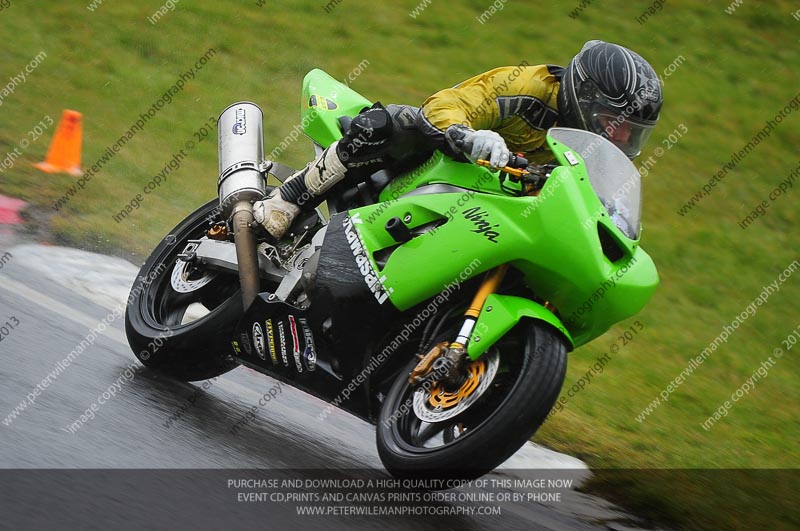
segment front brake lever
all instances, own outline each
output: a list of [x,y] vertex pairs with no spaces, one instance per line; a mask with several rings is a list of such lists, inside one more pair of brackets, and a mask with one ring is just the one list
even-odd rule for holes
[[[508,166],[506,166],[498,169],[503,173],[508,174],[511,181],[516,182],[520,180],[525,176],[531,174],[526,169],[520,168],[515,168]],[[491,168],[490,162],[479,158],[476,162],[477,165],[484,167]]]

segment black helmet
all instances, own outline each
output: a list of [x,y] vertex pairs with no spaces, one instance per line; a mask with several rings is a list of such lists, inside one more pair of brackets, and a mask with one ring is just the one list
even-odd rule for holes
[[639,154],[657,121],[662,104],[662,93],[657,74],[643,58],[634,52],[621,46],[597,40],[593,40],[586,43],[565,69],[558,94],[559,125],[587,130],[601,135],[613,141],[631,160]]

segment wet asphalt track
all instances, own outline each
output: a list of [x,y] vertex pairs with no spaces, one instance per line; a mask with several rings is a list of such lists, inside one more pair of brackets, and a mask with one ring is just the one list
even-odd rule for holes
[[[125,299],[137,268],[125,261],[76,251],[21,242],[7,226],[0,226],[0,256],[9,256],[0,270],[0,326],[11,321],[0,347],[0,470],[0,529],[335,529],[498,530],[634,529],[632,520],[604,500],[562,488],[560,501],[501,503],[501,515],[458,514],[386,516],[299,516],[296,503],[241,502],[237,493],[265,490],[229,487],[228,480],[239,478],[314,480],[338,469],[340,478],[388,478],[376,453],[373,427],[337,409],[322,422],[317,417],[327,404],[304,393],[285,387],[262,408],[257,403],[276,381],[242,367],[204,385],[173,381],[140,367],[126,344],[123,318],[113,319],[113,310]],[[581,462],[529,444],[488,479],[535,478],[545,474],[524,469],[573,469],[552,472],[549,477],[580,479],[588,474]],[[105,317],[109,327],[13,419],[8,416]],[[255,419],[235,431],[231,429],[256,405]],[[442,501],[432,504],[441,512],[453,512],[454,504]],[[96,403],[94,418],[80,423],[80,415]],[[494,488],[482,492],[532,492],[513,488]],[[488,504],[467,502],[456,505],[477,508]]]

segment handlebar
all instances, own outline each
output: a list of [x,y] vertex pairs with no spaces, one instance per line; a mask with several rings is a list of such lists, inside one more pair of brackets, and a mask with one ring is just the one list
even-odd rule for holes
[[[550,173],[549,165],[532,165],[525,157],[510,154],[508,164],[500,169],[500,187],[512,194],[521,195],[535,195],[542,188]],[[472,147],[465,141],[466,133],[462,130],[451,126],[445,133],[452,146],[463,152],[469,151]],[[522,191],[504,187],[504,182],[506,178],[513,182],[522,183]],[[479,159],[474,162],[480,166],[493,169],[490,161]]]
[[[510,154],[508,162],[504,168],[500,168],[505,172],[520,177],[523,173],[516,171],[509,171],[507,170],[522,169],[527,168],[530,162],[525,158],[514,154]],[[472,146],[467,145],[464,139],[466,135],[461,131],[455,131],[451,133],[456,147],[463,151],[469,151]],[[487,167],[492,167],[487,161],[479,159],[476,163],[479,165]],[[460,138],[454,136],[459,134]]]

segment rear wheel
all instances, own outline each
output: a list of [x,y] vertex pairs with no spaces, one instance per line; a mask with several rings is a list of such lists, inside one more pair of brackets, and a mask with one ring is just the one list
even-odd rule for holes
[[230,335],[243,310],[238,275],[193,266],[177,258],[189,240],[203,238],[209,227],[209,219],[219,203],[215,198],[191,214],[172,230],[154,250],[142,267],[132,289],[125,317],[126,332],[130,345],[138,359],[146,366],[180,380],[191,381],[208,379],[230,371],[238,365],[231,356]]
[[[556,400],[565,376],[567,349],[561,336],[549,326],[537,321],[523,321],[477,360],[468,364],[466,377],[458,388],[448,390],[437,384],[427,389],[412,389],[407,376],[418,360],[414,359],[397,377],[383,402],[377,425],[377,444],[380,457],[387,470],[397,477],[423,477],[476,478],[494,469],[519,449],[535,432],[545,419]],[[452,328],[433,341],[452,339]],[[419,343],[407,345],[412,352]]]

